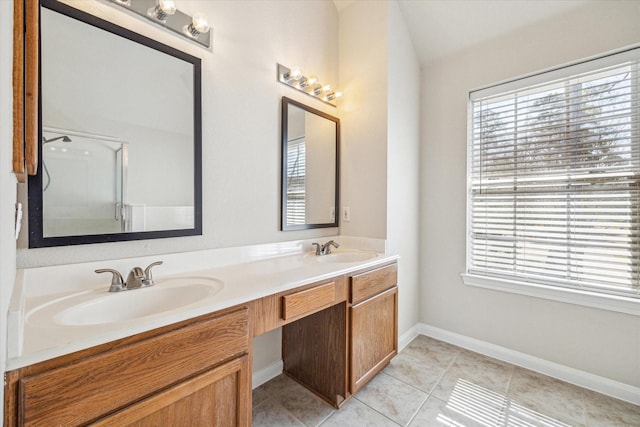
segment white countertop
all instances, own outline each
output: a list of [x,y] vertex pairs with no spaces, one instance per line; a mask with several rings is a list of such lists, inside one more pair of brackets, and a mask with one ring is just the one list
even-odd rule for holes
[[[153,292],[153,288],[168,286],[179,278],[213,278],[223,283],[222,289],[212,296],[196,302],[160,313],[129,320],[91,325],[63,325],[54,323],[30,321],[30,314],[51,302],[73,295],[90,292],[102,295],[114,295],[108,293],[108,274],[99,278],[101,284],[97,287],[93,271],[95,266],[105,267],[106,262],[68,266],[47,267],[44,271],[20,271],[11,304],[9,316],[9,359],[7,363],[7,371],[174,323],[251,301],[269,295],[365,268],[371,268],[396,260],[397,256],[377,251],[371,259],[359,262],[319,262],[313,253],[301,251],[297,253],[265,258],[254,257],[248,261],[233,264],[231,259],[224,265],[163,275],[160,267],[154,274],[155,284],[152,288],[126,291],[120,294],[139,292]],[[84,286],[67,281],[56,286],[49,284],[45,290],[40,282],[45,277],[55,280],[65,268],[76,281],[81,275],[77,270],[83,271],[91,285]],[[171,255],[156,256],[155,259],[170,259]],[[261,245],[257,252],[264,252],[266,245]],[[307,248],[306,242],[298,247]],[[255,246],[249,249],[256,254]]]

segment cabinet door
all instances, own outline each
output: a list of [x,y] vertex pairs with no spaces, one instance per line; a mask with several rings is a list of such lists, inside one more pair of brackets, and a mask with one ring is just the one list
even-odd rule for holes
[[92,425],[97,426],[139,427],[146,426],[168,426],[193,427],[208,426],[225,427],[250,425],[250,390],[248,366],[248,356],[245,355],[183,382],[100,420]]
[[19,416],[25,426],[37,426],[50,425],[53,419],[56,425],[82,425],[125,407],[210,369],[216,365],[246,354],[249,348],[248,310],[244,307],[229,313],[212,315],[175,330],[70,363],[62,366],[20,379],[18,388]]
[[350,362],[350,390],[353,395],[390,362],[397,353],[397,286],[352,306],[350,310],[351,331]]

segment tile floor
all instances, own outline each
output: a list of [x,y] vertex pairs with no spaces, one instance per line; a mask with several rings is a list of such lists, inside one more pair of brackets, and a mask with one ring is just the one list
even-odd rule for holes
[[498,426],[522,427],[611,426],[640,426],[640,407],[601,395],[540,374],[423,336],[418,336],[375,378],[338,411],[286,376],[281,375],[253,390],[253,427],[291,427],[330,427],[369,426],[373,427],[422,426],[481,427]]

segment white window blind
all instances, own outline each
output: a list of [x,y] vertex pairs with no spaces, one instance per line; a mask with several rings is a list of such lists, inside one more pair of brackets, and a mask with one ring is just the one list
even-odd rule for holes
[[633,50],[496,86],[470,94],[468,239],[467,274],[640,298],[640,105],[638,76],[640,49]]
[[287,224],[306,224],[306,147],[305,136],[287,142]]

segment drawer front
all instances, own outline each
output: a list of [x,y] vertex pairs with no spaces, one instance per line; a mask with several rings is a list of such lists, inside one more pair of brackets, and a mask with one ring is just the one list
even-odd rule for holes
[[397,264],[395,263],[377,269],[353,276],[351,279],[351,303],[356,304],[387,289],[391,288],[397,284]]
[[57,425],[76,425],[83,424],[147,396],[158,390],[176,383],[183,379],[207,369],[223,361],[248,352],[248,309],[242,309],[211,319],[201,321],[180,329],[101,354],[40,374],[21,379],[19,383],[20,417],[21,425],[49,425],[53,419]]
[[334,303],[336,299],[336,282],[331,282],[291,294],[282,297],[282,317],[285,321],[302,315],[310,314],[314,312],[327,307]]

